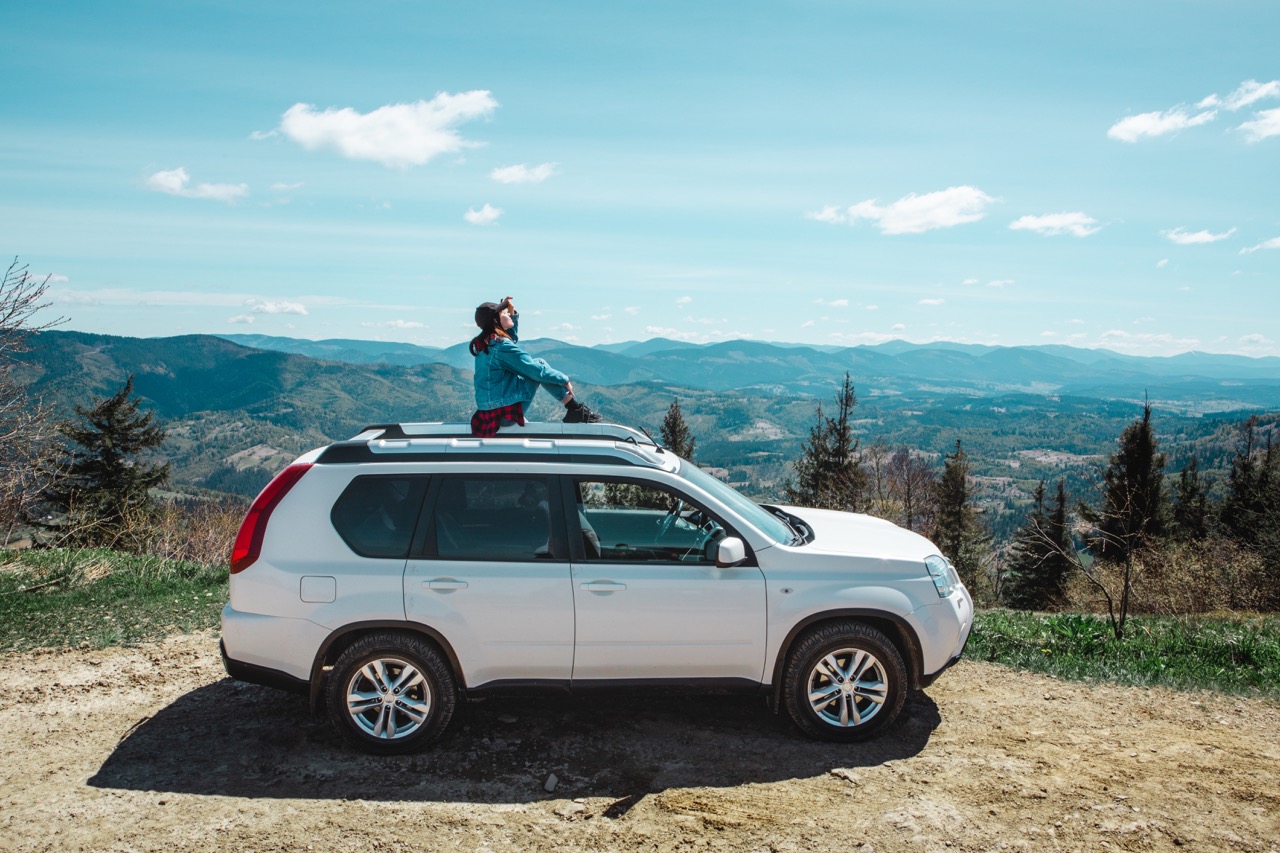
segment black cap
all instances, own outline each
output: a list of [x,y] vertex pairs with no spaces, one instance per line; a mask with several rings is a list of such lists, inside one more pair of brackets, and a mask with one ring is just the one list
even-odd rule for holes
[[481,329],[486,331],[491,330],[495,327],[501,308],[498,303],[486,302],[477,307],[475,313],[475,323]]

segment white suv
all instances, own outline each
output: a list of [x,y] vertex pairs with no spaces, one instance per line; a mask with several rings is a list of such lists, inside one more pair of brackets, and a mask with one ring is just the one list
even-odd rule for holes
[[237,536],[231,562],[230,601],[222,613],[222,656],[231,677],[306,693],[351,741],[372,752],[395,753],[419,749],[441,735],[461,698],[517,687],[669,687],[743,689],[764,694],[810,736],[853,741],[880,732],[897,718],[909,690],[927,686],[962,654],[972,622],[972,599],[936,546],[914,533],[873,517],[832,511],[758,505],[633,429],[612,424],[531,424],[485,439],[470,437],[464,424],[410,424],[370,427],[354,438],[306,453],[275,478],[255,500]]

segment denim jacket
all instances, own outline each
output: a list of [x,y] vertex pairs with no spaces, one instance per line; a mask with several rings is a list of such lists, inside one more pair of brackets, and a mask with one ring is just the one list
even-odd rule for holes
[[476,409],[488,410],[518,402],[528,406],[540,384],[545,387],[558,401],[566,395],[569,376],[549,366],[545,360],[533,358],[517,344],[518,316],[513,314],[514,324],[507,332],[511,340],[499,336],[490,338],[487,352],[482,352],[475,356],[474,379]]

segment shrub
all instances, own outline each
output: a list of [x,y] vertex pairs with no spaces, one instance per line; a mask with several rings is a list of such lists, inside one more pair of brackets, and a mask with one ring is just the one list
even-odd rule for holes
[[[1130,612],[1156,615],[1186,615],[1233,611],[1255,611],[1263,609],[1267,601],[1268,583],[1263,560],[1255,553],[1224,537],[1211,537],[1198,541],[1165,541],[1134,553],[1135,569],[1130,604]],[[1105,611],[1106,607],[1095,586],[1077,572],[1068,581],[1065,610]],[[1092,569],[1101,579],[1118,587],[1123,566],[1112,563],[1099,563]]]

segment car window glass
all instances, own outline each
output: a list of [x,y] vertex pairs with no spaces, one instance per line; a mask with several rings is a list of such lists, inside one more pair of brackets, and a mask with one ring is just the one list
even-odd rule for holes
[[444,559],[473,559],[515,561],[553,558],[555,550],[550,536],[551,520],[547,479],[534,477],[485,477],[471,478],[449,477],[443,479],[432,512],[432,522],[437,556]]
[[580,499],[577,515],[583,534],[587,560],[607,562],[714,563],[719,542],[726,534],[725,530],[699,507],[676,493],[651,484],[581,480],[577,484],[577,493]]
[[429,478],[421,476],[376,475],[356,477],[347,487],[331,509],[331,521],[341,537],[354,552],[364,557],[393,558],[405,559]]

